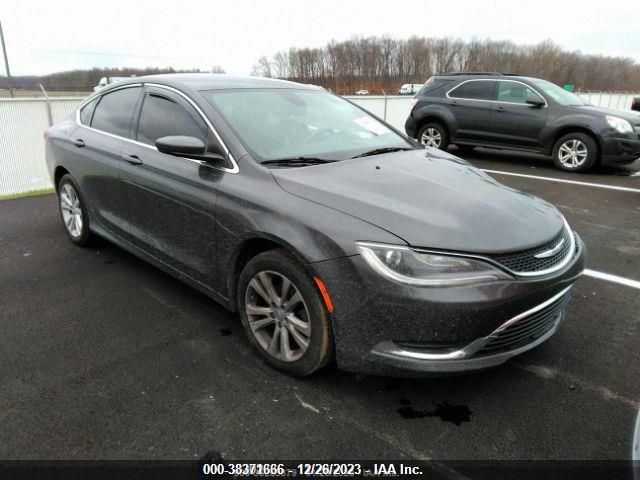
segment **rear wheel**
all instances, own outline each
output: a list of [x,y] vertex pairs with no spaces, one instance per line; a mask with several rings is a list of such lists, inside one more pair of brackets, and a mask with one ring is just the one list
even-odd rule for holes
[[554,146],[553,153],[554,164],[559,168],[566,171],[581,172],[588,170],[596,163],[598,154],[596,143],[593,138],[586,134],[578,132],[573,132],[563,136],[558,140]]
[[84,201],[77,184],[71,175],[67,174],[63,176],[58,185],[58,197],[61,216],[66,231],[71,241],[78,245],[83,246],[88,244],[92,239],[92,235],[89,229],[89,215]]
[[438,148],[443,150],[447,148],[449,141],[447,130],[440,123],[434,122],[430,122],[423,126],[419,131],[417,136],[417,140],[424,145],[428,147]]
[[325,366],[333,357],[333,340],[329,320],[321,297],[313,281],[300,265],[283,250],[272,250],[258,255],[249,261],[241,273],[239,280],[237,301],[243,326],[251,344],[267,363],[280,370],[294,376],[306,376]]

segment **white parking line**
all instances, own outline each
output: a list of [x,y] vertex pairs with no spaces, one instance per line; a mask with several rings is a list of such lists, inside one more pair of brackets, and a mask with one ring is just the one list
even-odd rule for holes
[[627,192],[640,193],[640,189],[634,188],[609,185],[562,179],[540,176],[523,174],[485,169],[480,169],[487,173],[489,173],[535,179],[547,181],[564,183],[583,186],[621,191]]
[[585,269],[583,272],[584,275],[603,280],[611,282],[638,289],[640,289],[640,281],[638,281],[619,276],[593,270],[589,269]]

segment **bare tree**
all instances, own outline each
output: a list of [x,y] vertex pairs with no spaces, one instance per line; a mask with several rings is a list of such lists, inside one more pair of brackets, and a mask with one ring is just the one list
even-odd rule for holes
[[485,71],[520,74],[544,78],[561,85],[570,83],[583,90],[640,91],[640,65],[629,58],[588,55],[575,51],[565,51],[549,39],[534,45],[518,45],[510,41],[473,38],[467,42],[453,38],[431,38],[414,36],[402,41],[388,36],[378,37],[367,37],[357,36],[345,41],[330,41],[324,48],[293,48],[275,54],[271,59],[261,56],[252,72],[257,75],[272,76],[321,85],[339,93],[350,93],[363,88],[375,93],[394,90],[403,83],[421,83],[434,74],[455,71]]

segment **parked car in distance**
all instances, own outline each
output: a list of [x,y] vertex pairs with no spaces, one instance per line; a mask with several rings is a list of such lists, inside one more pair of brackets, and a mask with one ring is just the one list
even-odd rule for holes
[[469,371],[494,366],[547,340],[559,327],[571,287],[585,267],[585,246],[556,208],[540,199],[504,186],[465,161],[441,151],[419,145],[363,109],[320,88],[273,79],[205,74],[172,74],[128,79],[91,95],[72,114],[46,132],[46,160],[57,193],[61,219],[69,239],[77,245],[86,245],[97,234],[195,287],[239,315],[249,341],[265,362],[291,375],[308,375],[336,358],[339,367],[351,371],[398,375]]
[[413,95],[419,91],[423,86],[425,84],[403,84],[399,90],[398,90],[397,94],[402,95]]
[[354,92],[357,94],[355,95],[369,95],[369,91],[364,89]]
[[102,89],[111,84],[128,79],[129,77],[109,76],[105,76],[107,77],[102,77],[99,82],[98,85],[93,88],[94,92],[98,91]]
[[632,101],[631,109],[635,111],[639,111],[640,113],[640,97],[634,97]]
[[576,95],[550,82],[535,78],[496,74],[463,74],[434,75],[415,97],[413,107],[405,125],[406,134],[426,145],[446,150],[448,144],[454,144],[464,150],[478,146],[536,152],[552,156],[556,167],[567,171],[582,172],[597,164],[618,164],[631,163],[640,156],[640,115],[632,112],[597,107],[589,104]]

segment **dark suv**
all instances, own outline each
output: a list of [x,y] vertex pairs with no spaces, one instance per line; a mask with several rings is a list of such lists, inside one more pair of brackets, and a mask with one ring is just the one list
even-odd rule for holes
[[602,164],[615,164],[631,163],[640,156],[640,113],[596,107],[587,103],[579,97],[547,81],[535,78],[489,73],[476,74],[457,73],[431,77],[414,98],[414,105],[405,125],[406,134],[428,146],[445,149],[451,142],[463,150],[469,150],[476,146],[529,151],[551,155],[557,168],[569,171],[585,171],[598,162]]

